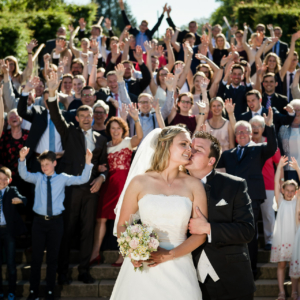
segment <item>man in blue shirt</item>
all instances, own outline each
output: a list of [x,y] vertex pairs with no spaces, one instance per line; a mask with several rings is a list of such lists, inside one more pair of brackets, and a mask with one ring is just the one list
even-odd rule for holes
[[38,157],[41,167],[43,173],[31,173],[27,171],[26,162],[25,158],[30,149],[24,146],[20,151],[20,156],[18,168],[19,173],[22,179],[28,182],[35,184],[35,194],[33,210],[35,215],[32,226],[32,258],[30,282],[30,294],[28,299],[38,299],[38,295],[40,280],[41,266],[45,247],[47,251],[47,287],[46,300],[54,299],[53,291],[55,284],[58,255],[63,232],[63,222],[62,213],[64,209],[63,203],[65,198],[65,186],[76,185],[80,185],[85,183],[89,180],[93,166],[91,162],[93,155],[88,148],[86,152],[85,166],[81,176],[76,176],[68,175],[64,173],[56,174],[55,167],[57,165],[56,156],[54,152],[46,150]]

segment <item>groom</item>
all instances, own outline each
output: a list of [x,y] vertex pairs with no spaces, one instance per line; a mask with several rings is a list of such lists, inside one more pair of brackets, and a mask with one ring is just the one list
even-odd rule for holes
[[215,171],[215,168],[221,155],[221,147],[219,141],[209,133],[201,131],[196,133],[192,143],[192,153],[190,164],[185,167],[193,177],[199,178],[204,183],[207,196],[208,206],[208,220],[197,210],[198,218],[190,219],[189,229],[191,234],[207,234],[208,237],[206,242],[193,252],[194,263],[197,270],[197,274],[204,300],[248,300],[253,299],[253,295],[255,288],[249,257],[247,244],[251,241],[255,233],[254,223],[254,219],[251,206],[251,201],[248,195],[246,182],[244,179]]

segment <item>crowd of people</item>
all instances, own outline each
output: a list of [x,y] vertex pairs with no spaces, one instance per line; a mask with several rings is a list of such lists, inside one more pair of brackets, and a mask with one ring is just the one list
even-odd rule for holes
[[[68,271],[70,250],[75,236],[79,239],[80,262],[78,280],[88,284],[95,282],[89,271],[91,265],[102,263],[99,249],[117,249],[116,239],[113,235],[115,208],[124,186],[136,150],[148,134],[157,128],[178,125],[189,131],[191,137],[199,131],[207,132],[217,138],[222,148],[222,154],[216,166],[217,171],[240,177],[246,180],[254,217],[256,234],[248,244],[252,273],[257,278],[258,233],[257,228],[260,211],[263,219],[265,251],[271,251],[271,262],[278,262],[279,300],[285,299],[284,284],[286,263],[290,262],[290,274],[293,284],[292,300],[300,300],[300,255],[300,201],[297,193],[300,180],[300,80],[299,57],[294,45],[300,37],[300,33],[283,32],[279,26],[258,24],[250,36],[247,23],[241,28],[233,26],[228,41],[219,24],[205,24],[200,35],[197,22],[191,20],[187,30],[178,29],[171,17],[171,7],[165,5],[156,25],[150,31],[147,20],[143,20],[137,29],[132,26],[126,15],[123,0],[119,0],[125,27],[120,36],[114,34],[110,20],[106,18],[104,24],[110,35],[105,37],[101,25],[93,25],[89,31],[82,17],[78,27],[69,26],[70,38],[68,42],[66,27],[59,27],[55,38],[47,41],[30,40],[25,46],[28,53],[28,61],[24,70],[20,70],[17,59],[9,54],[1,60],[0,117],[0,244],[5,246],[9,278],[9,300],[14,299],[16,287],[15,237],[26,234],[24,221],[32,223],[32,260],[29,299],[38,298],[43,251],[47,250],[47,299],[53,299],[56,271],[59,285],[71,284]],[[153,37],[165,15],[169,25],[162,40],[158,40]],[[33,55],[38,43],[47,44],[35,61]],[[282,35],[291,35],[291,41],[289,45],[280,40]],[[120,267],[124,258],[120,255],[113,266]],[[34,75],[34,66],[38,64],[38,73]],[[4,297],[0,288],[0,298]],[[77,37],[80,44],[74,43]],[[276,219],[274,209],[278,210]]]

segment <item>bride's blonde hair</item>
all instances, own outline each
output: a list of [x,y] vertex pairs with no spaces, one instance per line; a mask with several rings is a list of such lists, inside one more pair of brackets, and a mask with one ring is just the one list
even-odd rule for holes
[[170,147],[173,142],[174,138],[180,133],[188,133],[188,132],[185,128],[178,126],[170,126],[165,128],[164,128],[158,137],[157,143],[151,164],[151,167],[146,172],[154,171],[158,172],[162,172],[163,171],[168,167],[170,156],[170,150],[169,152]]

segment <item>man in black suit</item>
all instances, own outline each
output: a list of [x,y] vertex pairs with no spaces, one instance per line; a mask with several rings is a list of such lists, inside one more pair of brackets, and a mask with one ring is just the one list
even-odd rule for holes
[[[177,38],[177,42],[182,43],[187,33],[191,33],[194,34],[195,38],[195,45],[197,45],[201,44],[201,34],[200,36],[197,32],[198,28],[198,25],[196,21],[192,21],[188,23],[189,29],[190,30],[185,30],[179,31],[178,37]],[[167,20],[169,26],[172,27],[174,31],[176,30],[176,26],[173,21],[171,17],[170,16],[171,8],[170,5],[167,9],[167,14],[168,16],[166,20]]]
[[[124,66],[125,70],[124,77],[125,85],[128,92],[129,93],[136,95],[137,97],[147,88],[150,83],[151,79],[151,75],[148,68],[144,63],[143,58],[143,53],[141,48],[137,47],[136,51],[135,51],[134,55],[139,65],[142,74],[142,78],[139,78],[135,79],[132,77],[134,69],[132,62],[131,62],[127,60],[121,62]],[[118,56],[112,54],[112,58],[106,68],[106,74],[111,71],[115,71],[116,61]]]
[[69,284],[71,280],[67,278],[68,271],[70,247],[77,226],[80,222],[80,261],[78,269],[79,273],[78,280],[87,283],[94,283],[94,278],[90,275],[89,270],[90,257],[92,252],[94,227],[98,202],[98,192],[102,184],[107,177],[108,171],[99,173],[98,169],[99,165],[107,164],[107,155],[106,138],[92,129],[93,111],[90,106],[84,105],[78,108],[76,118],[79,124],[79,128],[67,122],[60,111],[56,97],[56,91],[58,87],[58,83],[57,74],[52,73],[48,82],[49,94],[48,104],[50,112],[51,118],[65,145],[65,152],[59,167],[61,171],[71,175],[77,175],[82,173],[85,163],[85,157],[86,149],[89,148],[93,154],[92,162],[94,166],[92,170],[91,177],[88,183],[82,185],[66,188],[66,195],[64,204],[65,208],[64,218],[65,226],[64,236],[62,241],[58,265],[58,271],[59,275],[58,280],[58,284]]
[[198,209],[198,218],[190,219],[189,229],[191,234],[207,234],[208,238],[206,242],[193,252],[194,263],[197,270],[198,278],[202,294],[204,300],[226,299],[247,300],[253,299],[253,295],[255,287],[251,270],[249,255],[247,245],[253,237],[255,232],[253,215],[251,205],[251,201],[247,192],[247,185],[244,179],[227,174],[214,171],[221,154],[221,147],[219,141],[209,133],[205,132],[197,132],[194,137],[192,143],[192,153],[190,164],[186,166],[190,174],[203,182],[205,186],[208,204],[208,220],[201,213]]
[[277,26],[278,27],[274,27],[274,31],[275,37],[278,37],[278,40],[273,47],[270,52],[277,54],[277,55],[281,60],[281,65],[283,65],[287,57],[287,53],[289,48],[287,43],[281,41],[280,39],[282,36],[283,31],[282,31],[281,27]]
[[[59,134],[51,122],[50,114],[48,108],[48,101],[44,101],[45,107],[38,105],[34,105],[31,110],[27,110],[27,101],[29,92],[39,83],[39,79],[36,77],[31,80],[29,80],[24,88],[17,107],[18,114],[24,119],[32,123],[31,128],[27,139],[25,144],[30,150],[27,156],[28,158],[28,169],[32,172],[40,172],[41,168],[40,164],[37,159],[38,156],[47,149],[51,150],[56,153],[59,165],[60,159],[63,153],[64,143],[61,139]],[[50,127],[53,126],[54,130],[55,139],[54,148],[50,149]],[[63,112],[63,116],[69,122],[74,122],[75,118],[74,114],[67,112]]]
[[[235,109],[234,113],[237,120],[239,117],[247,109],[246,96],[245,96],[248,91],[252,90],[252,87],[250,79],[250,74],[249,69],[246,75],[246,86],[240,84],[244,77],[245,72],[244,71],[244,67],[238,64],[234,64],[230,69],[230,65],[227,69],[223,79],[219,85],[219,89],[217,95],[223,99],[232,99],[232,101],[235,105]],[[230,76],[231,80],[231,85],[227,85]]]
[[[43,50],[39,55],[39,64],[41,68],[44,68],[44,63],[43,56],[48,53],[49,54],[51,54],[53,49],[56,47],[56,39],[52,39],[47,41],[46,42],[45,46]],[[62,27],[59,27],[56,34],[56,38],[60,36],[62,36],[66,37],[66,29],[63,25]]]
[[[249,121],[253,117],[257,115],[263,116],[265,115],[263,114],[268,115],[268,109],[267,109],[261,105],[262,100],[260,92],[256,90],[250,90],[246,95],[247,100],[247,104],[250,110],[249,111],[244,113],[240,116],[240,120]],[[293,121],[295,117],[295,112],[293,108],[289,103],[285,108],[285,110],[289,113],[285,115],[284,115],[278,112],[278,110],[274,107],[272,107],[273,113],[273,121],[276,131],[276,133],[278,133],[281,126],[284,125],[290,125]]]
[[262,95],[262,105],[268,109],[270,107],[274,107],[282,114],[286,114],[285,106],[286,107],[288,103],[288,101],[287,97],[277,93],[275,93],[275,89],[278,84],[276,81],[274,73],[268,73],[263,76],[263,81],[262,83],[265,90],[265,91]]
[[270,106],[268,115],[265,119],[266,126],[265,131],[267,138],[267,143],[257,144],[251,141],[252,126],[248,122],[244,121],[240,121],[235,124],[235,133],[238,146],[235,148],[223,152],[217,167],[226,169],[226,173],[244,178],[247,182],[249,195],[252,201],[252,207],[254,215],[256,235],[248,245],[253,275],[256,276],[257,272],[257,253],[258,249],[257,234],[257,226],[260,204],[263,203],[266,196],[262,171],[265,161],[274,155],[277,149],[277,143],[275,129],[273,125],[273,112]]
[[[116,73],[115,71],[111,71],[106,75],[107,77],[107,82],[108,88],[101,88],[96,94],[97,100],[102,100],[108,104],[109,106],[109,114],[107,119],[105,120],[109,120],[109,118],[113,116],[119,115],[119,111],[118,110],[122,105],[122,103],[119,94],[119,90]],[[132,102],[137,103],[137,96],[133,94],[129,93],[129,96]]]

